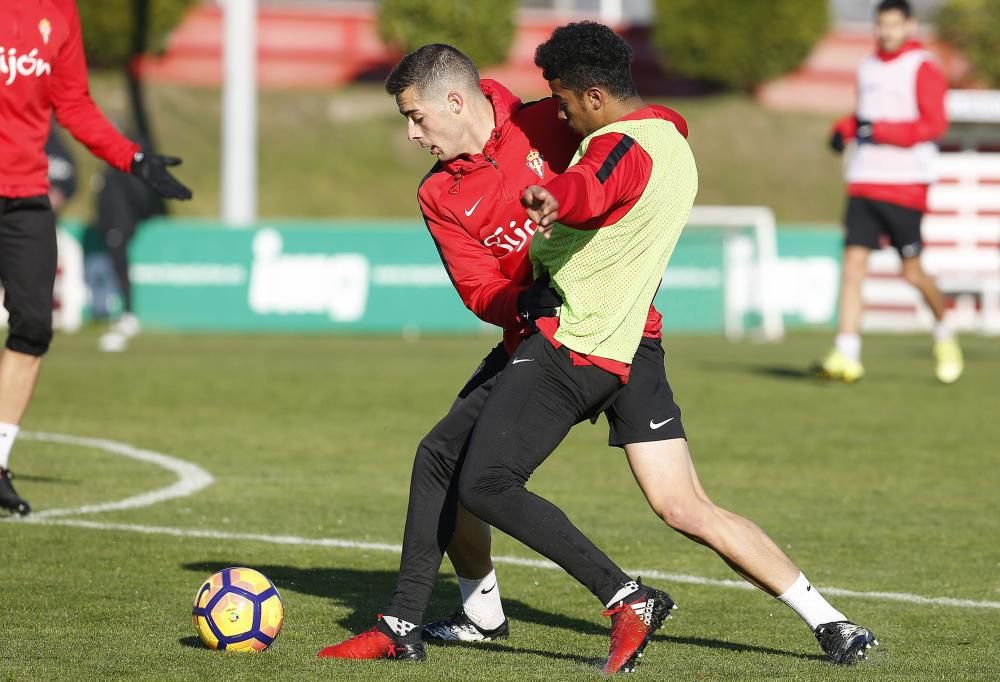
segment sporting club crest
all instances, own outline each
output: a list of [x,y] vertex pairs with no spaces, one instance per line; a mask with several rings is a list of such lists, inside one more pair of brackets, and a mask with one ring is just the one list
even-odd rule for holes
[[42,18],[38,25],[38,29],[42,37],[45,44],[47,45],[50,39],[52,28],[51,22],[46,18]]
[[538,175],[540,179],[544,179],[544,165],[542,155],[536,150],[532,149],[528,154],[526,158],[526,164],[532,171]]

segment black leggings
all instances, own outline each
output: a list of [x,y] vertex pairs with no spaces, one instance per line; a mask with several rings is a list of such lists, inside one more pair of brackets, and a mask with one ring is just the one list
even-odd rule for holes
[[573,366],[567,350],[555,348],[539,333],[526,340],[501,371],[496,349],[447,415],[420,444],[414,464],[399,577],[393,599],[384,614],[421,624],[443,555],[453,533],[458,499],[475,515],[559,564],[606,604],[629,578],[570,522],[563,512],[549,502],[525,489],[526,481],[576,424],[599,412],[614,395],[619,387],[618,378],[594,366]]

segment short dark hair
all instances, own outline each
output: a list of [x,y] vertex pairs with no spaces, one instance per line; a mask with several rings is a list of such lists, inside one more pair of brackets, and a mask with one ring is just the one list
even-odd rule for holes
[[638,96],[631,74],[632,50],[626,41],[605,25],[589,21],[583,21],[568,24],[555,29],[549,39],[536,48],[535,64],[540,67],[546,80],[560,79],[562,86],[580,94],[590,87],[600,87],[616,98],[623,100]]
[[425,94],[433,88],[444,83],[465,85],[471,88],[479,88],[479,74],[475,64],[468,56],[453,46],[435,43],[423,46],[403,57],[390,72],[385,84],[385,89],[388,94],[395,96],[414,85],[420,94]]
[[875,12],[876,16],[885,12],[897,10],[903,13],[906,18],[911,18],[913,14],[912,6],[908,0],[881,0],[876,7]]

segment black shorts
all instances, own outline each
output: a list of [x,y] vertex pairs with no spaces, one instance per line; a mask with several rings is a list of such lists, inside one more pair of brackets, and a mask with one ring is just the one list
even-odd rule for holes
[[899,253],[902,258],[910,258],[919,256],[922,250],[921,224],[923,216],[921,211],[886,202],[859,197],[850,197],[848,201],[845,216],[846,237],[844,246],[861,246],[874,250],[881,249],[881,234],[887,235],[892,245]]
[[14,351],[39,356],[45,353],[52,337],[53,290],[57,263],[55,220],[48,197],[44,195],[28,198],[0,198],[0,280],[5,290],[4,307],[8,310],[10,331],[6,346]]
[[629,381],[618,394],[613,403],[605,412],[609,425],[609,446],[622,447],[627,444],[686,438],[681,419],[681,410],[676,403],[665,372],[665,356],[660,340],[643,337],[631,367]]

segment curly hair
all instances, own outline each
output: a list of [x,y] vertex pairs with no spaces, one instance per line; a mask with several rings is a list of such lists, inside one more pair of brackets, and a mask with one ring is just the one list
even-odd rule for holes
[[554,30],[549,39],[536,48],[534,63],[543,70],[543,77],[547,80],[560,79],[562,86],[580,94],[590,87],[600,87],[614,97],[623,100],[638,96],[631,74],[632,50],[626,41],[605,25],[589,21],[569,23]]

